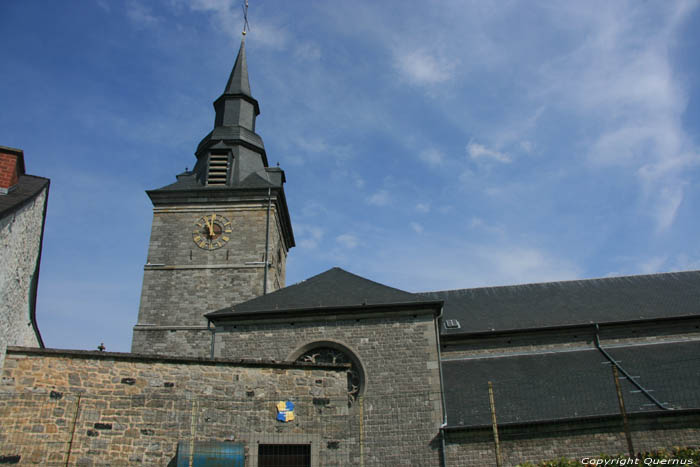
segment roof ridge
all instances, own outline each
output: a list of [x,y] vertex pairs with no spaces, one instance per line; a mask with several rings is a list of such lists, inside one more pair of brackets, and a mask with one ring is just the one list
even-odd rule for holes
[[337,269],[347,274],[379,286],[401,292],[413,295],[417,295],[415,293],[411,292],[384,284],[353,273],[343,269],[337,266],[330,269]]
[[657,273],[643,274],[636,274],[616,276],[576,279],[565,280],[546,282],[548,281],[526,283],[492,286],[475,287],[467,288],[417,292],[413,294],[421,295],[437,293],[445,293],[463,291],[495,289],[500,289],[531,286],[546,285],[571,284],[576,283],[588,283],[600,281],[608,281],[643,278],[649,278],[663,276],[670,276],[688,273],[700,273],[700,270],[687,270],[683,271],[674,271]]

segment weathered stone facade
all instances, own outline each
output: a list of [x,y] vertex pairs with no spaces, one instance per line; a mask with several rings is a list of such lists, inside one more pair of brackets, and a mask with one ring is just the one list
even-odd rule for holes
[[364,386],[360,393],[362,400],[353,405],[353,414],[364,427],[364,462],[369,465],[438,465],[440,456],[437,440],[443,412],[441,402],[439,364],[435,318],[433,310],[416,309],[411,311],[378,313],[359,313],[353,316],[324,316],[312,321],[301,319],[275,322],[265,321],[250,323],[230,321],[217,329],[214,348],[215,356],[234,359],[249,356],[279,360],[294,360],[307,350],[332,346],[351,354],[361,365]]
[[[254,361],[235,361],[150,357],[125,354],[9,348],[0,388],[0,458],[26,465],[166,465],[176,457],[178,442],[223,441],[242,443],[245,447],[246,465],[256,465],[257,443],[290,443],[311,444],[314,465],[345,465],[357,462],[358,440],[349,420],[346,393],[346,368],[337,366]],[[295,421],[285,423],[276,420],[276,402],[295,401]]]
[[[230,306],[263,294],[265,246],[267,223],[267,203],[259,202],[234,205],[195,205],[169,208],[155,207],[147,262],[145,268],[138,322],[134,329],[132,351],[139,353],[158,353],[194,356],[205,356],[209,354],[208,337],[202,345],[199,337],[208,335],[204,313]],[[270,209],[270,231],[268,253],[268,292],[282,288],[285,283],[287,247],[284,242],[276,209]],[[213,250],[200,249],[193,240],[194,225],[201,217],[214,213],[231,221],[233,231],[224,247]],[[181,345],[187,341],[187,348]]]
[[40,339],[32,323],[31,310],[34,291],[37,285],[45,209],[48,193],[48,185],[34,198],[5,217],[0,218],[0,368],[2,368],[6,347],[14,345],[31,346],[40,346]]

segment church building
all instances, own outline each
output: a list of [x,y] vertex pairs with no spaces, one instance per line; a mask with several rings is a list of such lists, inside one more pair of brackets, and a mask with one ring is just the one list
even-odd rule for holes
[[75,465],[198,465],[208,455],[230,465],[485,466],[645,451],[676,446],[699,446],[700,438],[700,271],[413,293],[406,292],[335,267],[291,286],[285,284],[286,258],[295,241],[284,189],[285,173],[278,167],[270,167],[262,138],[255,132],[260,106],[251,93],[244,40],[222,95],[214,101],[214,129],[197,145],[195,168],[177,175],[173,184],[146,192],[153,205],[153,220],[138,317],[134,329],[131,354],[8,347],[0,397],[0,416],[13,422],[0,428],[0,457],[24,463]]

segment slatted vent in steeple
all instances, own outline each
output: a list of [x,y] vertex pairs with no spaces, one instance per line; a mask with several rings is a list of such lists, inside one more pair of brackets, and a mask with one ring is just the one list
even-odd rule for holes
[[209,158],[209,165],[207,179],[207,185],[225,185],[228,179],[229,163],[228,154],[211,154]]

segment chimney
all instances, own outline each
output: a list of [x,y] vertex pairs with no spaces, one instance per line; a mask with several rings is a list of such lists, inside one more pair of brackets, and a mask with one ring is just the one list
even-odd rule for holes
[[19,177],[25,174],[23,151],[15,148],[0,146],[0,196],[8,194],[16,187],[19,180]]

